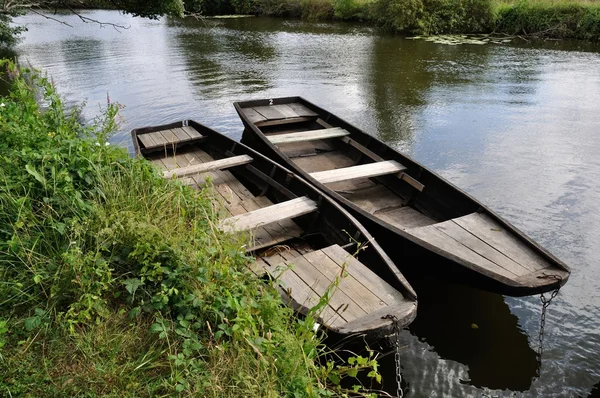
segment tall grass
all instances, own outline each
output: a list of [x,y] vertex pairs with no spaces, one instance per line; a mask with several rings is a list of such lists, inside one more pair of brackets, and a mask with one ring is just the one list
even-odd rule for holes
[[0,98],[0,369],[0,394],[6,396],[167,396],[175,395],[219,397],[329,396],[343,394],[338,380],[376,363],[369,359],[361,365],[321,365],[320,358],[327,351],[312,329],[313,319],[298,320],[292,310],[281,305],[280,297],[272,285],[254,277],[245,269],[249,260],[240,248],[243,243],[214,229],[218,211],[211,202],[208,190],[197,192],[174,181],[164,181],[146,161],[130,158],[125,151],[107,144],[118,108],[111,104],[93,126],[83,127],[77,122],[77,112],[66,113],[59,96],[46,78],[5,61],[1,62],[13,82],[10,97]]

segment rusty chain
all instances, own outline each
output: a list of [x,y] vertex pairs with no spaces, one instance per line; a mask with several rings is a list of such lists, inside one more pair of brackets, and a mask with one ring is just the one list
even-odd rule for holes
[[545,297],[544,293],[540,294],[540,299],[542,306],[540,320],[540,327],[538,337],[538,347],[537,358],[539,364],[537,370],[537,377],[541,376],[542,359],[543,351],[543,344],[545,332],[545,326],[547,309],[552,301],[557,295],[560,289],[561,285],[562,278],[556,275],[548,275],[545,277],[556,279],[559,283],[558,287],[553,290],[549,298]]
[[400,332],[399,321],[397,317],[393,315],[388,314],[382,318],[391,319],[393,323],[393,335],[395,350],[395,355],[394,353],[395,360],[396,372],[397,394],[397,398],[403,398],[404,394],[402,387],[401,365],[400,348]]

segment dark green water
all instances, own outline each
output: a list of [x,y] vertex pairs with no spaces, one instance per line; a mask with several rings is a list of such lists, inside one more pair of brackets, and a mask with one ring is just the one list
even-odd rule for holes
[[[447,46],[407,40],[356,25],[261,19],[191,21],[130,19],[115,12],[89,12],[93,18],[132,26],[122,31],[80,23],[75,16],[57,16],[74,25],[74,29],[32,15],[18,19],[30,27],[17,51],[21,60],[48,70],[69,104],[87,100],[84,116],[91,119],[108,97],[125,105],[123,131],[113,141],[130,147],[128,131],[132,128],[192,118],[239,139],[242,127],[230,102],[234,100],[300,95],[328,109],[399,148],[489,205],[570,265],[574,273],[549,309],[541,377],[536,376],[540,306],[538,297],[509,298],[456,286],[414,282],[420,298],[418,320],[402,334],[402,374],[409,397],[515,396],[587,397],[600,378],[600,46],[580,43],[514,44],[503,46]],[[393,355],[383,356],[384,389],[395,394]]]

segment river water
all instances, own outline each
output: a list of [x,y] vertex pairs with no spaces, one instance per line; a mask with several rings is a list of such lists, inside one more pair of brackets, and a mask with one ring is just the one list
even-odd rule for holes
[[[53,15],[73,28],[33,15],[17,19],[29,29],[16,51],[20,60],[47,70],[70,105],[86,99],[83,116],[89,120],[108,99],[122,103],[123,128],[113,141],[131,148],[128,132],[131,128],[191,118],[239,139],[243,127],[230,103],[235,100],[300,95],[336,113],[405,152],[487,204],[571,266],[572,277],[549,307],[546,325],[541,377],[536,375],[540,308],[539,297],[511,298],[438,282],[431,285],[415,282],[421,304],[416,322],[401,334],[403,385],[409,397],[513,396],[583,397],[600,395],[600,121],[600,46],[582,43],[563,43],[451,46],[408,40],[359,25],[258,18],[202,21],[163,19],[156,21],[137,19],[106,11],[88,11],[87,17],[128,26],[124,29],[85,24],[72,15]],[[396,392],[393,354],[381,358],[385,391]]]

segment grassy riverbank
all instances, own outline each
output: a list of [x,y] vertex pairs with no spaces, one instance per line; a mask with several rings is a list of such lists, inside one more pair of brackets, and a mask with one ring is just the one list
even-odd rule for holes
[[0,396],[200,396],[215,397],[336,396],[344,393],[339,386],[340,379],[376,363],[363,358],[344,368],[324,361],[325,348],[312,330],[312,320],[298,320],[290,309],[283,306],[275,288],[246,272],[248,259],[240,248],[240,242],[214,228],[216,214],[207,194],[161,179],[146,161],[130,158],[124,150],[107,144],[107,138],[114,130],[118,107],[111,104],[92,126],[81,127],[75,110],[67,113],[51,83],[33,73],[3,61],[1,67],[12,80],[11,96],[0,98],[0,348]]

